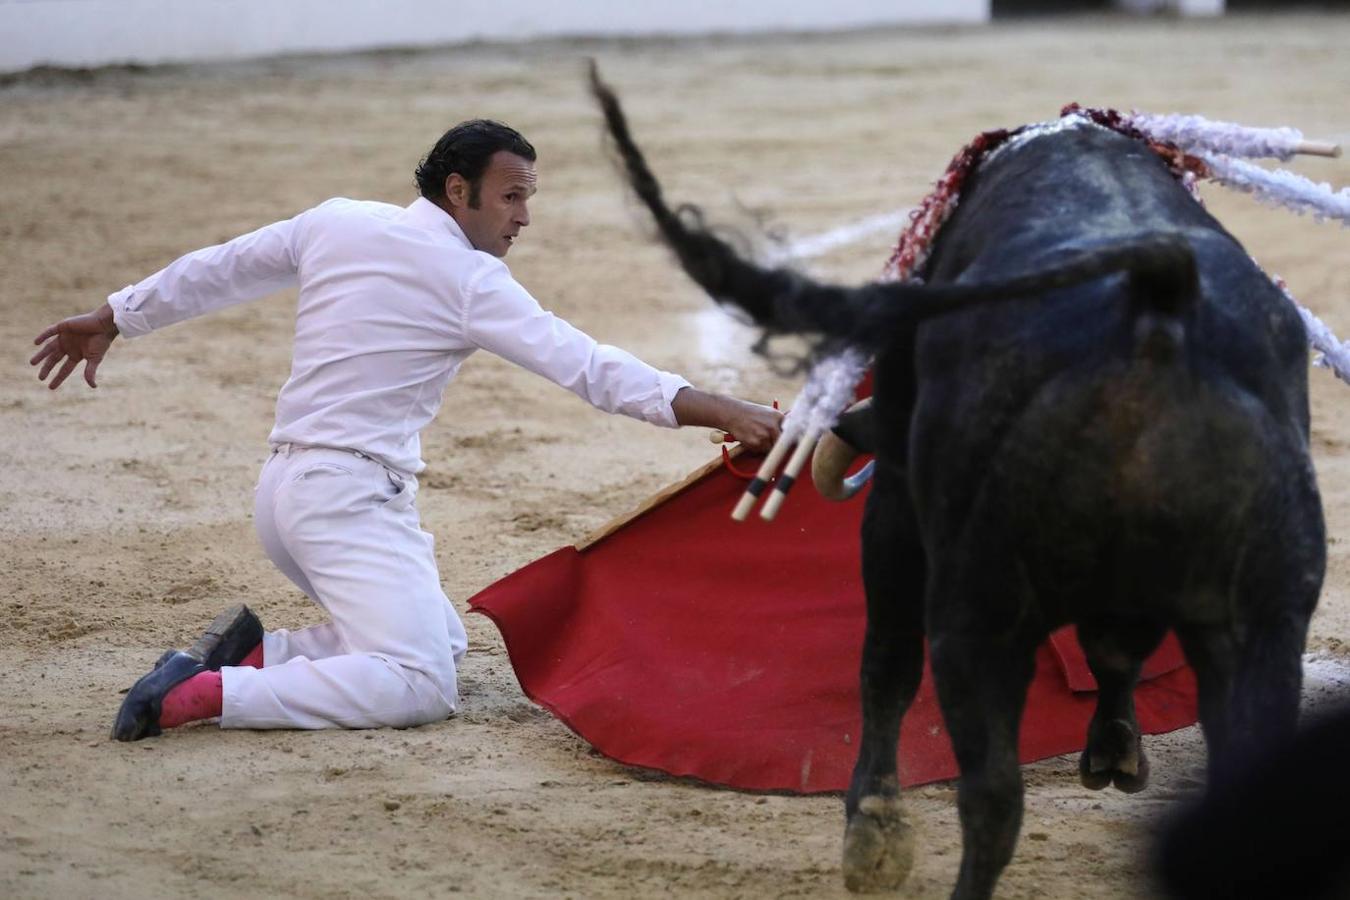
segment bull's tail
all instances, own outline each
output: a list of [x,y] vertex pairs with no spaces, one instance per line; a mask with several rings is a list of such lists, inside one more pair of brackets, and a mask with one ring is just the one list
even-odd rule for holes
[[621,104],[592,61],[589,80],[635,192],[652,213],[664,239],[677,256],[687,274],[715,299],[743,308],[757,323],[776,331],[813,333],[869,348],[880,348],[897,332],[924,319],[959,311],[975,304],[1026,296],[1087,281],[1118,271],[1129,271],[1142,346],[1160,349],[1169,334],[1179,338],[1179,314],[1196,296],[1196,267],[1190,245],[1181,234],[1157,233],[1074,254],[1037,272],[998,282],[930,285],[893,283],[848,287],[820,284],[784,268],[766,269],[745,259],[703,224],[700,210],[686,204],[673,212],[664,200],[662,188],[633,140]]
[[791,294],[800,286],[800,278],[786,269],[766,270],[742,258],[724,241],[703,225],[700,210],[687,204],[674,211],[665,202],[661,186],[631,136],[625,114],[611,88],[601,80],[594,60],[589,66],[591,89],[602,109],[611,135],[622,158],[633,190],[649,209],[666,242],[676,254],[687,274],[715,299],[744,308],[759,324],[776,325],[774,298]]

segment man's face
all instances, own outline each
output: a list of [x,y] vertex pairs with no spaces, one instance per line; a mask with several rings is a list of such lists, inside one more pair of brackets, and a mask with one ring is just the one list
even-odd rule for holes
[[450,213],[475,248],[498,257],[505,256],[522,230],[530,221],[527,203],[536,191],[537,179],[533,163],[509,151],[498,151],[490,158],[488,166],[480,179],[477,192],[460,174],[451,174],[446,180],[446,197]]

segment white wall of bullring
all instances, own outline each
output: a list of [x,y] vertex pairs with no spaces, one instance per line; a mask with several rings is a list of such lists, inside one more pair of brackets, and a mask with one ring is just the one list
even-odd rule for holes
[[640,2],[636,0],[474,0],[207,0],[0,0],[0,71],[18,71],[35,65],[90,66],[131,62],[144,64],[236,59],[286,53],[445,45],[480,40],[509,40],[582,35],[638,35],[839,29],[878,24],[985,21],[989,16],[990,0],[680,0],[676,2]]

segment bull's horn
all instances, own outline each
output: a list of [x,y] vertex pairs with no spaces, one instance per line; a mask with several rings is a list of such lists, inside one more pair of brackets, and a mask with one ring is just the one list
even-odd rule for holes
[[[870,462],[855,475],[845,478],[844,473],[861,452],[829,430],[825,431],[815,449],[812,464],[812,480],[818,492],[828,500],[845,501],[855,496],[870,479],[874,468],[874,462]],[[851,408],[852,410],[869,401],[865,400]]]

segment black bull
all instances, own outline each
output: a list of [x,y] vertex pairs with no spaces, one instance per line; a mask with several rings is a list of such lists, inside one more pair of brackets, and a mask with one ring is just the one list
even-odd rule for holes
[[1297,311],[1227,232],[1190,197],[1153,153],[1131,138],[1092,125],[1046,133],[989,159],[967,183],[959,206],[938,234],[921,285],[826,286],[788,271],[757,268],[702,226],[696,212],[673,213],[631,137],[617,99],[593,72],[592,84],[633,185],[688,274],[716,299],[739,306],[768,328],[849,341],[873,350],[878,464],[863,523],[862,562],[868,617],[861,672],[863,732],[846,806],[844,876],[851,889],[888,888],[905,878],[913,851],[900,813],[896,763],[899,723],[919,684],[926,633],[937,692],[961,772],[958,800],[964,849],[954,897],[987,897],[1014,850],[1023,804],[1017,735],[1036,648],[1053,628],[1073,622],[1101,691],[1079,768],[1085,786],[1140,790],[1148,777],[1131,695],[1143,661],[1172,627],[1197,675],[1201,719],[1215,781],[1267,740],[1288,736],[1296,726],[1307,625],[1318,598],[1325,565],[1324,524],[1308,447],[1307,342]]

